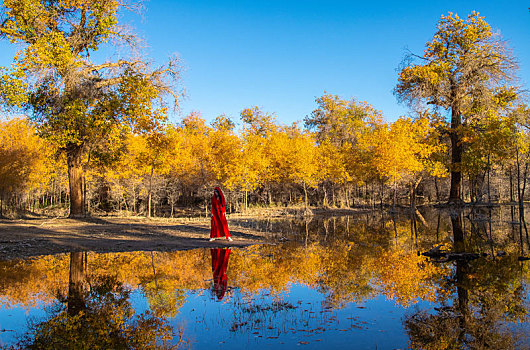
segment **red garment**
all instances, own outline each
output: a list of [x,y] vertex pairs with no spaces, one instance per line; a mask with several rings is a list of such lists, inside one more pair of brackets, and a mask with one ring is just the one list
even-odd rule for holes
[[228,237],[232,236],[231,235],[228,226],[225,214],[226,212],[226,207],[224,195],[219,187],[214,188],[219,192],[220,199],[216,199],[215,192],[212,198],[212,210],[211,227],[211,231],[210,238]]
[[226,272],[230,255],[231,249],[213,248],[211,249],[212,263],[213,280],[214,284],[213,289],[218,299],[218,300],[222,300],[226,291],[227,287],[227,277]]

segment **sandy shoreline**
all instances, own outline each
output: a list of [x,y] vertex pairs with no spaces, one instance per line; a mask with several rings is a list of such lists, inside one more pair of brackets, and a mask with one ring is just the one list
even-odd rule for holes
[[229,225],[234,241],[229,242],[223,238],[209,243],[210,223],[208,219],[177,219],[130,217],[94,217],[83,219],[55,218],[48,218],[13,220],[0,220],[0,260],[8,260],[77,251],[114,252],[145,251],[169,251],[199,248],[228,247],[242,247],[256,244],[273,243],[266,237],[266,233],[253,230],[235,225]]

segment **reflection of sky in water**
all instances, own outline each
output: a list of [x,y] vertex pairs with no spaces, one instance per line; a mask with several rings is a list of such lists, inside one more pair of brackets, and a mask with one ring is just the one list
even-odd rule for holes
[[[401,319],[406,310],[381,296],[361,304],[349,303],[345,308],[337,310],[325,309],[325,296],[305,286],[292,285],[289,292],[273,297],[264,292],[254,296],[251,301],[244,298],[238,290],[233,290],[225,300],[220,301],[208,290],[186,293],[186,301],[177,314],[170,322],[174,329],[184,327],[184,337],[190,341],[193,349],[229,348],[234,349],[246,349],[253,346],[261,348],[291,348],[298,345],[310,348],[320,348],[324,345],[329,348],[339,348],[350,347],[371,349],[376,348],[405,348],[407,343],[407,337],[403,329]],[[16,330],[1,333],[0,338],[3,344],[14,344],[26,327],[28,318],[44,318],[47,314],[40,308],[23,309],[16,307],[0,309],[1,330]],[[138,289],[131,294],[130,301],[138,315],[148,309],[147,300]],[[285,307],[280,306],[274,311],[269,310],[243,313],[239,306],[248,307],[252,305],[265,308],[277,305],[289,305]]]
[[[28,321],[28,319],[35,318],[39,319],[45,317],[46,313],[43,308],[42,303],[38,307],[27,309],[20,307],[4,307],[0,308],[0,345],[6,345],[15,343],[26,329]],[[5,298],[1,298],[2,304],[5,300]]]
[[359,348],[372,349],[405,348],[407,344],[407,337],[404,331],[401,320],[406,310],[380,296],[361,304],[349,303],[344,309],[325,309],[325,297],[320,293],[305,286],[293,285],[288,293],[273,297],[264,292],[253,297],[247,308],[252,305],[264,308],[270,308],[281,303],[275,311],[269,310],[243,313],[235,304],[245,304],[245,300],[238,291],[232,291],[229,300],[217,301],[209,292],[201,293],[188,293],[184,304],[179,313],[171,322],[175,329],[181,324],[185,329],[185,335],[192,343],[192,348],[202,349],[215,348],[247,349],[251,347],[268,348],[283,348],[288,349],[298,345],[310,348]]

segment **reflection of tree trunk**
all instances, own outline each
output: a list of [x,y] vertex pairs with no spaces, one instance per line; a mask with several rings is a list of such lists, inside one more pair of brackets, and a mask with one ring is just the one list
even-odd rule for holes
[[460,314],[458,318],[459,318],[459,324],[460,328],[459,337],[459,344],[465,344],[466,342],[465,336],[467,323],[467,319],[469,315],[469,298],[468,291],[466,287],[467,283],[468,269],[469,269],[468,262],[463,260],[456,260],[456,282],[458,299],[458,303],[457,308]]
[[305,238],[305,246],[307,246],[309,234],[308,221],[306,218],[305,223],[305,229],[306,233]]
[[493,245],[494,245],[492,233],[492,211],[490,207],[488,211],[488,215],[489,221],[488,219],[489,227],[489,240],[491,252],[491,255],[494,256],[494,249]]
[[414,213],[412,212],[410,213],[411,227],[411,236],[413,243],[417,245],[417,226],[416,217]]
[[436,231],[436,241],[438,244],[439,240],[440,223],[441,221],[441,214],[439,210],[438,212],[437,226]]
[[461,211],[457,211],[452,213],[451,212],[450,218],[451,216],[451,221],[452,225],[454,242],[455,247],[455,251],[463,251],[465,250],[464,241],[464,233],[463,229]]
[[68,303],[67,307],[69,316],[73,316],[77,314],[85,308],[84,297],[83,297],[85,278],[85,269],[84,252],[72,252],[70,255],[69,286],[68,295]]
[[[528,236],[528,228],[526,226],[526,220],[525,222],[523,217],[523,221],[524,231],[526,235],[526,239],[527,249],[530,250],[530,238]],[[523,254],[520,255],[524,255],[524,251]]]
[[414,213],[418,219],[422,222],[422,225],[427,228],[429,227],[429,225],[428,223],[421,213],[417,208],[415,208]]
[[83,185],[83,172],[81,155],[82,157],[82,147],[77,145],[68,145],[66,150],[69,182],[70,202],[70,217],[84,217]]
[[398,246],[398,235],[397,226],[395,218],[395,214],[393,212],[391,217],[393,224],[394,232],[395,236],[394,239],[396,247]]
[[520,210],[519,217],[519,223],[520,253],[522,255],[524,255],[524,247],[523,232],[524,228],[528,248],[530,251],[530,241],[527,227],[524,214],[524,209]]

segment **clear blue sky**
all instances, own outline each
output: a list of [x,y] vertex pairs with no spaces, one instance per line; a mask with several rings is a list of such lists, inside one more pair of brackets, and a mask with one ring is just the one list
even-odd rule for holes
[[[416,53],[422,54],[426,42],[432,38],[440,16],[451,11],[464,17],[474,10],[478,11],[494,29],[499,30],[520,62],[520,76],[526,87],[530,87],[530,1],[510,1],[342,1],[337,0],[317,1],[270,0],[264,1],[152,0],[145,3],[144,19],[134,17],[132,24],[137,32],[148,44],[147,55],[162,63],[168,55],[179,54],[186,68],[182,80],[188,96],[181,103],[181,115],[198,110],[208,121],[223,113],[239,122],[239,113],[243,108],[257,105],[267,112],[276,113],[280,122],[287,123],[302,119],[316,107],[314,99],[326,92],[367,102],[383,112],[386,120],[391,121],[408,112],[406,106],[399,105],[392,92],[397,80],[397,69],[407,48]],[[0,64],[6,64],[5,55],[0,55]]]

